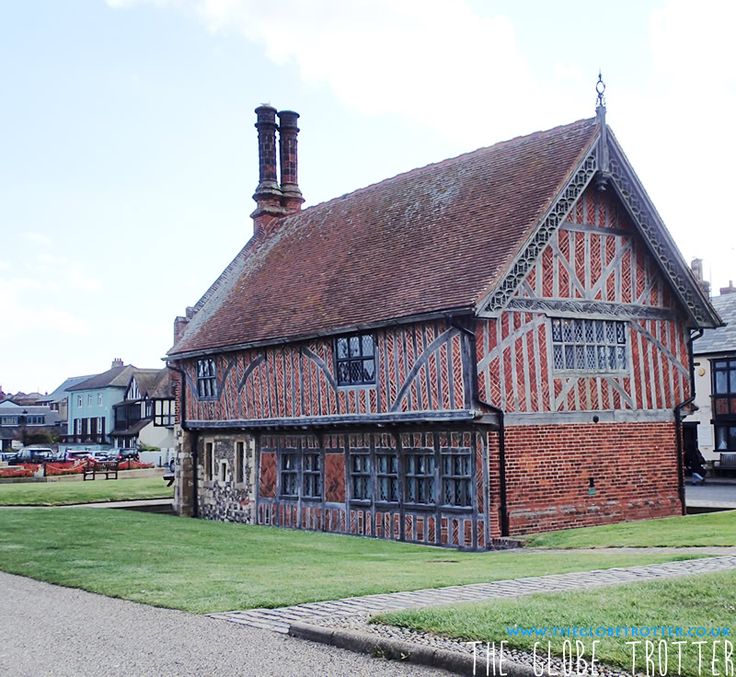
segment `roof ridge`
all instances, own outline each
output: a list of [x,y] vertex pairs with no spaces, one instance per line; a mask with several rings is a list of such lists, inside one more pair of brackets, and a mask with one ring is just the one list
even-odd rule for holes
[[352,190],[348,192],[308,206],[295,213],[282,218],[284,222],[315,209],[353,197],[361,193],[382,185],[436,168],[445,164],[462,160],[478,154],[523,141],[531,141],[543,135],[558,132],[564,128],[572,128],[585,122],[596,123],[597,119],[593,117],[579,119],[573,122],[517,136],[488,145],[479,147],[473,150],[463,152],[435,162],[431,162],[419,167],[412,168]]

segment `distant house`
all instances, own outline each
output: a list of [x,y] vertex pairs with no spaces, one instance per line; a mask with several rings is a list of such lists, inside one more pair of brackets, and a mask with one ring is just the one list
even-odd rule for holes
[[63,433],[66,433],[66,426],[68,415],[69,388],[89,379],[94,375],[85,375],[68,378],[52,392],[44,396],[39,400],[38,404],[47,406],[53,411],[57,412],[59,424],[64,426]]
[[114,428],[111,433],[112,444],[116,448],[136,449],[153,447],[168,451],[174,447],[175,442],[173,430],[174,422],[174,400],[171,390],[169,372],[166,368],[158,370],[150,369],[136,369],[132,375],[123,400],[114,405]]
[[58,412],[51,410],[48,406],[30,405],[26,406],[18,404],[11,400],[0,401],[0,451],[8,451],[15,447],[20,447],[27,443],[38,442],[49,442],[57,436],[59,432],[57,425],[59,418]]
[[685,444],[697,444],[707,461],[719,462],[724,452],[736,453],[736,293],[726,293],[730,288],[724,288],[721,295],[712,299],[712,303],[727,326],[705,329],[702,337],[693,342],[696,390],[695,404],[699,409],[685,420]]
[[114,405],[122,401],[124,397],[136,368],[131,365],[124,365],[121,359],[115,358],[109,370],[82,381],[68,388],[69,397],[67,419],[67,434],[64,438],[64,448],[107,449],[111,447],[110,431],[114,428]]

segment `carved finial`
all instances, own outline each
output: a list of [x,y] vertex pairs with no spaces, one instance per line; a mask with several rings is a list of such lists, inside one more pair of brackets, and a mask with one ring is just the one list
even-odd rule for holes
[[599,191],[606,191],[610,173],[606,117],[606,107],[604,94],[607,87],[603,81],[600,68],[596,85],[597,98],[596,115],[600,133],[598,143],[598,165],[599,171],[596,177],[596,185]]
[[596,84],[597,99],[596,112],[600,114],[601,109],[605,114],[605,100],[604,95],[606,88],[606,86],[602,79],[602,74],[599,68],[598,80]]

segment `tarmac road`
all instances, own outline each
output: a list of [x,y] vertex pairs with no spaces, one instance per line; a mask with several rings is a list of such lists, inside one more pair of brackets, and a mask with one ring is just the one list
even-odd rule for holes
[[266,631],[244,627],[203,616],[152,607],[40,582],[0,572],[0,674],[4,677],[76,677],[191,676],[280,676],[391,677],[448,676],[445,671],[387,661]]

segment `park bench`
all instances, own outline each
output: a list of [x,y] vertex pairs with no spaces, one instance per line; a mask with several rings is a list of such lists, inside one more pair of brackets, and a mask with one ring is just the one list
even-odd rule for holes
[[83,469],[83,481],[90,480],[95,480],[97,474],[104,474],[106,479],[118,479],[118,460],[99,461],[92,459],[87,459],[84,464]]
[[736,470],[736,453],[721,453],[718,462],[717,466],[719,470]]

